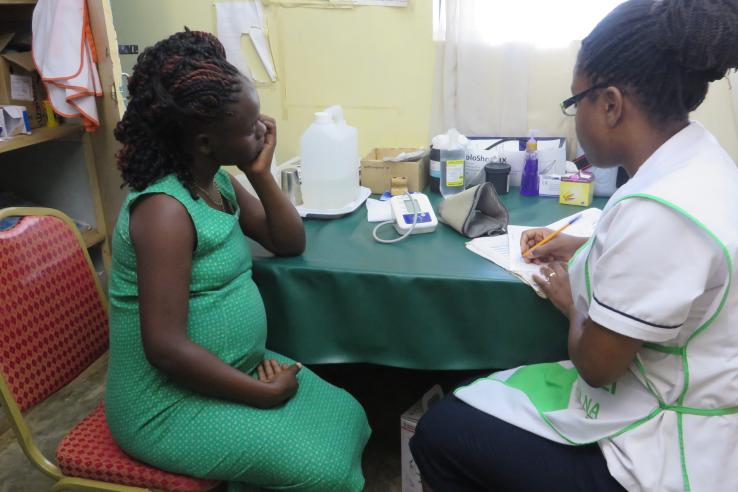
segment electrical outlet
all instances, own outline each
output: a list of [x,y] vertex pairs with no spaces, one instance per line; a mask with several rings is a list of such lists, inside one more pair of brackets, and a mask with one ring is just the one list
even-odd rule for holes
[[139,53],[139,49],[138,45],[134,44],[127,45],[119,44],[118,49],[119,54],[137,54]]

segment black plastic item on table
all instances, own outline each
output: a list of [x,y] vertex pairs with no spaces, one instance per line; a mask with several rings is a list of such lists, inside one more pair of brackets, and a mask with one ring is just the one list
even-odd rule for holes
[[502,162],[490,162],[484,166],[485,174],[485,180],[493,185],[498,194],[505,194],[509,192],[509,178],[511,167],[509,164]]

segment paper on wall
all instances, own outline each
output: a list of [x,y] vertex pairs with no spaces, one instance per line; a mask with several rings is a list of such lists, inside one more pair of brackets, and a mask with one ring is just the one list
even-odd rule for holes
[[241,48],[241,35],[248,35],[265,70],[271,80],[276,82],[276,73],[270,52],[264,26],[263,8],[260,0],[253,0],[246,2],[215,2],[216,12],[218,37],[224,46],[227,60],[254,81],[253,73],[247,64]]
[[10,75],[11,99],[19,101],[33,101],[33,96],[32,81],[30,76],[24,76],[12,74]]
[[354,5],[382,6],[395,7],[407,7],[408,3],[408,0],[353,0]]

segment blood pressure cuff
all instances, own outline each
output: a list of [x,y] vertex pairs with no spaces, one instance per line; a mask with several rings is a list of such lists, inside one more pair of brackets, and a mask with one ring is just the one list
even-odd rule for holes
[[509,216],[508,211],[499,198],[492,184],[488,181],[445,199],[441,202],[438,209],[441,221],[447,224],[466,237],[473,238],[507,233],[507,226],[509,222]]

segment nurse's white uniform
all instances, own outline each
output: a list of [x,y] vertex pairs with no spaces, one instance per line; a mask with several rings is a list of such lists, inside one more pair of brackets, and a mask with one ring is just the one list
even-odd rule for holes
[[627,373],[614,384],[603,388],[589,387],[577,374],[570,361],[529,366],[499,372],[457,390],[456,395],[474,407],[548,439],[571,445],[598,442],[613,476],[629,491],[738,491],[738,289],[733,288],[738,240],[738,168],[711,134],[694,121],[660,147],[608,202],[592,239],[575,254],[569,266],[574,301],[580,321],[587,317],[615,332],[646,342]]

